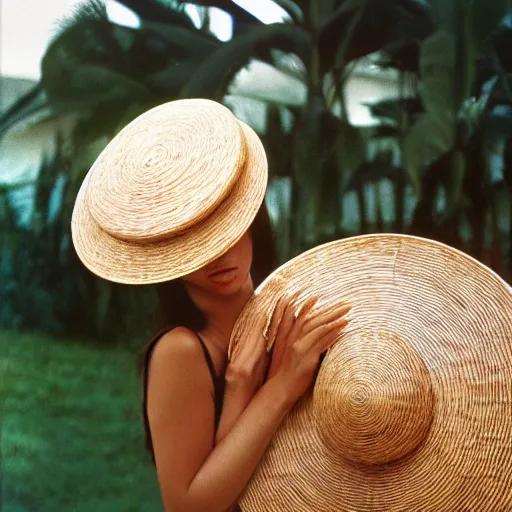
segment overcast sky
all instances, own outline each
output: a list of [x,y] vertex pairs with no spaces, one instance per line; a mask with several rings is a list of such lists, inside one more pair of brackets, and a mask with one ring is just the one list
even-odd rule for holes
[[[80,0],[0,0],[0,73],[5,76],[39,79],[40,75],[40,62],[49,41],[55,31],[58,21],[73,9]],[[283,11],[270,0],[238,0],[235,2],[249,9],[264,22],[269,23],[282,20]],[[230,31],[229,17],[225,17],[222,12],[216,12],[212,18],[216,30],[221,38],[229,37]],[[110,4],[110,11],[120,22],[129,24],[135,22],[132,17],[111,0],[107,0]]]

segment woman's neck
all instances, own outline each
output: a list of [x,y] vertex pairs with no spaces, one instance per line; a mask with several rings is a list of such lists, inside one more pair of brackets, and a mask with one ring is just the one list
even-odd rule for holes
[[207,318],[207,327],[201,331],[201,334],[213,344],[218,349],[227,354],[230,337],[235,323],[242,310],[248,301],[254,295],[254,287],[250,274],[247,280],[237,293],[227,296],[218,295],[212,296],[192,287],[188,287],[188,292],[192,300]]

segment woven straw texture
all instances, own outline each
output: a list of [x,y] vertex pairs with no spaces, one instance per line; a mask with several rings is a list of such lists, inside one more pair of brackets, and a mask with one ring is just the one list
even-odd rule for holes
[[262,143],[252,129],[240,121],[225,107],[211,100],[177,100],[150,110],[125,127],[108,145],[92,167],[83,183],[76,200],[72,220],[73,242],[78,255],[86,267],[99,276],[112,281],[130,284],[148,284],[177,278],[192,272],[216,259],[236,243],[249,227],[263,201],[267,183],[267,162]]
[[279,428],[263,460],[240,501],[243,511],[302,511],[400,512],[512,511],[512,289],[493,272],[466,255],[437,242],[401,235],[371,235],[343,240],[315,248],[281,267],[261,285],[236,322],[230,346],[230,357],[236,359],[246,330],[253,328],[255,318],[268,312],[282,292],[305,288],[304,298],[317,294],[324,302],[342,298],[353,305],[345,337],[327,353],[313,390],[301,399]]

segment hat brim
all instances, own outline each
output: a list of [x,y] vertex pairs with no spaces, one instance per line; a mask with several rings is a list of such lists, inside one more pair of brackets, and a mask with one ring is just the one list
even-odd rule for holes
[[[330,349],[322,364],[313,391],[303,397],[279,427],[257,471],[240,499],[243,511],[355,511],[362,512],[403,511],[512,510],[512,306],[512,289],[499,276],[471,257],[438,242],[402,235],[369,235],[330,243],[313,249],[282,266],[262,283],[236,322],[231,341],[230,358],[235,361],[247,337],[243,334],[256,327],[259,315],[268,317],[280,295],[300,289],[328,304],[342,299],[352,304],[349,325],[341,341]],[[386,442],[399,451],[420,431],[421,437],[413,450],[398,459],[379,463],[379,457],[386,459]],[[424,367],[429,384],[417,394],[414,384],[420,381],[411,373],[413,352]],[[432,420],[418,431],[416,418],[422,415]],[[433,399],[425,401],[428,411],[416,407],[429,392]],[[387,422],[393,415],[406,418],[399,422]],[[390,344],[397,338],[402,345],[398,351]]]
[[240,122],[247,145],[247,159],[243,170],[226,197],[215,211],[204,220],[167,240],[149,243],[136,243],[120,239],[112,236],[100,228],[92,216],[86,203],[86,195],[88,176],[84,180],[76,200],[72,216],[72,237],[76,252],[85,266],[94,273],[103,278],[117,283],[141,285],[162,282],[178,278],[193,272],[218,258],[233,246],[249,228],[264,200],[268,175],[267,160],[261,141],[251,128],[244,123]]

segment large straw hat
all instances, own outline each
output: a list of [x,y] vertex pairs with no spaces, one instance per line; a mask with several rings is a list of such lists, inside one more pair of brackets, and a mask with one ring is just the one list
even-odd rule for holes
[[104,149],[87,175],[77,197],[72,218],[72,238],[78,255],[87,268],[103,278],[120,283],[143,284],[165,281],[188,274],[216,259],[237,242],[249,227],[263,201],[267,182],[267,161],[261,142],[252,129],[240,121],[225,107],[215,102],[202,99],[191,99],[171,102],[149,110],[126,126]]
[[281,293],[301,287],[327,301],[341,297],[354,306],[348,316],[351,320],[344,338],[327,353],[313,390],[298,403],[279,428],[263,460],[240,501],[243,511],[458,512],[512,511],[512,289],[493,272],[465,254],[434,241],[399,235],[374,235],[348,239],[320,246],[283,265],[259,287],[237,322],[231,341],[231,358],[235,358],[256,316],[268,313]]

